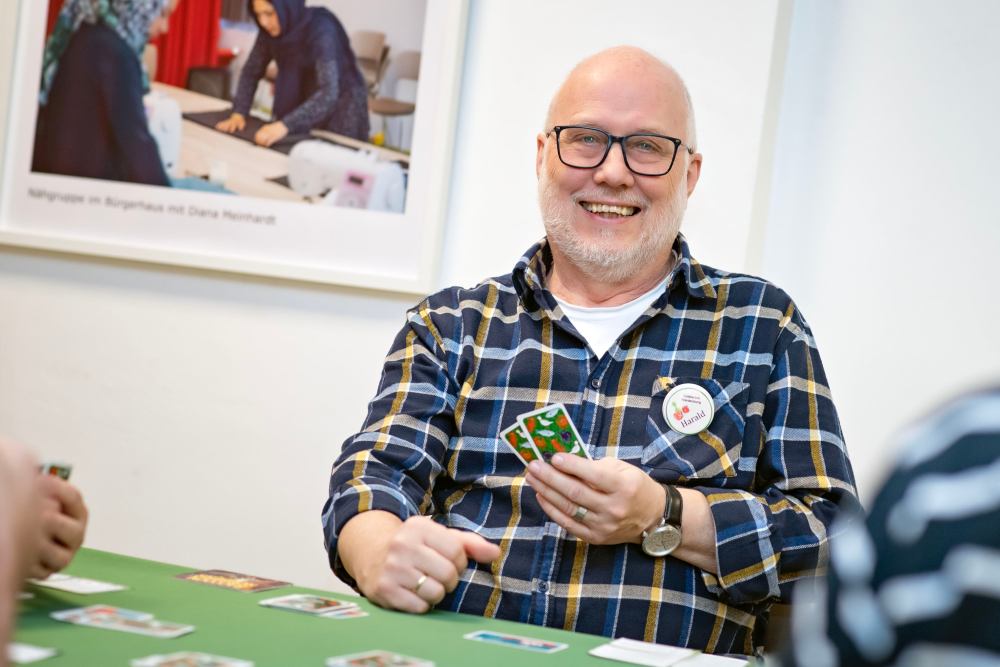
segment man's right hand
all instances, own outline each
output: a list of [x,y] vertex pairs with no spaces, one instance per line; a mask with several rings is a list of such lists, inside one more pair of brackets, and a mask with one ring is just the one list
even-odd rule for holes
[[344,565],[355,579],[361,592],[369,599],[382,607],[415,613],[425,613],[456,587],[471,558],[481,563],[490,563],[500,556],[499,547],[474,533],[440,526],[429,517],[412,517],[404,522],[386,512],[369,510],[352,518],[341,531],[339,553]]
[[232,113],[230,117],[217,123],[215,129],[228,133],[232,133],[243,130],[246,125],[245,117],[241,114],[237,113]]

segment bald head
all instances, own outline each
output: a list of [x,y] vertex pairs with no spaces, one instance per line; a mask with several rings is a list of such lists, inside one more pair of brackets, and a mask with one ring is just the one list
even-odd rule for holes
[[686,86],[680,76],[672,66],[640,48],[629,46],[619,46],[604,50],[588,57],[576,65],[552,98],[546,119],[546,130],[556,124],[566,122],[562,119],[566,113],[577,111],[568,107],[576,106],[589,89],[621,86],[622,95],[629,95],[628,85],[659,88],[666,102],[663,110],[664,122],[673,124],[679,120],[681,125],[671,132],[685,132],[681,139],[689,146],[696,147],[695,122],[690,96]]

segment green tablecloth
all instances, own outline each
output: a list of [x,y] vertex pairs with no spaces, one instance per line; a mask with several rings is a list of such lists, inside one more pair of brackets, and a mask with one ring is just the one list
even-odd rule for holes
[[[36,664],[55,667],[66,665],[90,667],[127,666],[132,658],[188,650],[218,654],[253,661],[259,667],[322,666],[328,657],[379,648],[434,661],[438,667],[506,667],[611,665],[618,664],[587,655],[587,651],[606,642],[607,638],[435,610],[421,617],[383,610],[361,599],[293,586],[257,593],[238,592],[177,579],[176,574],[197,570],[86,549],[78,554],[67,573],[128,586],[124,591],[91,595],[79,595],[32,586],[28,587],[35,597],[22,602],[14,641],[59,649],[60,655]],[[197,626],[193,633],[174,639],[163,639],[61,623],[48,617],[51,611],[100,603],[151,613],[159,619]],[[259,600],[291,593],[316,593],[357,601],[371,616],[355,619],[333,620],[259,606]],[[565,643],[570,646],[556,654],[542,654],[463,639],[463,635],[481,628]]]

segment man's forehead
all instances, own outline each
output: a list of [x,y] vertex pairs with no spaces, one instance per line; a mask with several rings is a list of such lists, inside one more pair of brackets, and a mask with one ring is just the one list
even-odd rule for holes
[[647,131],[661,133],[680,130],[675,125],[683,123],[686,106],[683,85],[674,72],[655,59],[644,61],[608,59],[604,61],[585,61],[572,72],[553,98],[550,108],[550,120],[552,124],[580,124],[605,126],[612,121],[623,131],[636,132]]

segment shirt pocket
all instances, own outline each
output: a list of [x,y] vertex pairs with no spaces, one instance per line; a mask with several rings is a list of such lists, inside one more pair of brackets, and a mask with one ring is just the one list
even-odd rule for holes
[[[653,469],[675,471],[682,479],[732,477],[737,477],[746,421],[750,384],[738,382],[723,383],[717,380],[691,377],[660,377],[654,381],[647,423],[648,444],[644,447],[641,460],[643,465]],[[713,419],[706,429],[696,434],[687,435],[673,430],[666,421],[663,412],[664,400],[671,389],[682,384],[694,384],[707,390],[712,399],[715,412]]]

